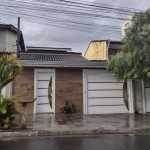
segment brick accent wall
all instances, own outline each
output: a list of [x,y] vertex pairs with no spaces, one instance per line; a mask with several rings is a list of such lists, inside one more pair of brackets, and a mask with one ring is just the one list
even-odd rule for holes
[[[59,68],[57,69],[56,70],[56,84],[55,86],[56,90],[55,94],[56,93],[55,97],[56,103],[55,102],[56,113],[61,113],[59,109],[60,105],[64,104],[65,99],[68,99],[74,101],[75,105],[75,112],[78,113],[83,113],[83,88],[82,69],[78,69],[64,68],[63,69]],[[13,95],[18,95],[18,99],[23,101],[24,100],[29,100],[29,101],[34,99],[34,68],[29,68],[25,67],[23,73],[16,76],[13,83]],[[33,104],[28,104],[28,115],[33,114]],[[20,104],[17,108],[21,113],[22,107],[22,106]],[[21,87],[26,84],[26,88]]]
[[65,99],[74,101],[75,107],[75,112],[78,113],[83,113],[83,84],[82,73],[82,69],[68,69],[62,68],[64,69],[56,69],[56,113],[60,113],[59,107],[63,104],[64,104]]
[[[13,95],[17,95],[18,99],[18,100],[22,101],[24,100],[28,100],[30,101],[34,99],[34,68],[24,68],[24,69],[23,73],[17,75],[14,80],[13,83]],[[28,104],[27,110],[28,112],[28,114],[33,114],[33,104]],[[22,107],[20,103],[19,106],[17,108],[20,113],[22,111]],[[26,87],[23,87],[23,85],[25,86],[26,84]]]

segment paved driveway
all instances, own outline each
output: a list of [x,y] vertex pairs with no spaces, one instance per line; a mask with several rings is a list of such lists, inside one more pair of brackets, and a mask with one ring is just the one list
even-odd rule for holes
[[112,131],[110,132],[120,131],[122,132],[141,130],[141,129],[150,128],[150,115],[146,115],[122,114],[100,115],[92,115],[72,114],[55,114],[57,115],[51,114],[38,114],[32,117],[30,116],[28,120],[28,127],[33,127],[33,130],[44,130],[53,131],[66,132],[69,134],[75,133],[76,134],[86,133],[99,132],[106,132]]
[[12,134],[12,136],[21,135],[21,134],[31,136],[43,136],[41,135],[48,136],[58,136],[62,135],[87,134],[111,133],[130,133],[130,132],[134,133],[138,131],[150,132],[150,115],[119,114],[103,115],[92,115],[72,114],[55,114],[57,115],[51,114],[36,114],[36,115],[28,117],[27,128],[28,129],[22,130],[19,126],[14,129],[5,130],[1,129],[0,136],[5,136],[4,132],[8,132],[5,134],[9,136]]

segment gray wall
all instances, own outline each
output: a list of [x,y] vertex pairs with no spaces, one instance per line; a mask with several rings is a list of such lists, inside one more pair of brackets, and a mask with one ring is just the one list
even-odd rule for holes
[[0,52],[6,52],[6,30],[2,29],[0,29]]
[[135,113],[141,114],[145,114],[145,103],[143,101],[143,97],[145,97],[144,91],[142,91],[142,85],[144,90],[144,83],[142,83],[142,80],[138,79],[134,79],[136,80],[133,80],[134,93],[134,97],[135,109]]

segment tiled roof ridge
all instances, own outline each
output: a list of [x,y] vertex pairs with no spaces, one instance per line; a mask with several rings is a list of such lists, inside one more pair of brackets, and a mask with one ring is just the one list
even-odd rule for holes
[[77,56],[75,55],[80,56],[84,57],[82,55],[78,55],[83,53],[79,53],[71,52],[62,54],[64,53],[60,54],[61,53],[44,53],[40,52],[42,53],[38,53],[34,52],[36,53],[26,52],[20,52],[20,54],[32,54],[30,55],[34,54],[33,55],[35,54],[40,55],[38,54],[43,55],[66,55]]
[[59,49],[70,49],[72,48],[60,47],[46,47],[34,46],[26,46],[26,48],[46,48]]

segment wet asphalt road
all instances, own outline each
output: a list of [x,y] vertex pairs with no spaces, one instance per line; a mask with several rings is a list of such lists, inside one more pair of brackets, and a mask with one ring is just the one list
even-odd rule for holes
[[65,137],[60,137],[50,138],[46,137],[42,138],[36,137],[38,138],[13,139],[8,139],[0,140],[0,150],[150,150],[150,135],[133,135],[129,134],[131,135],[105,135],[93,136]]

